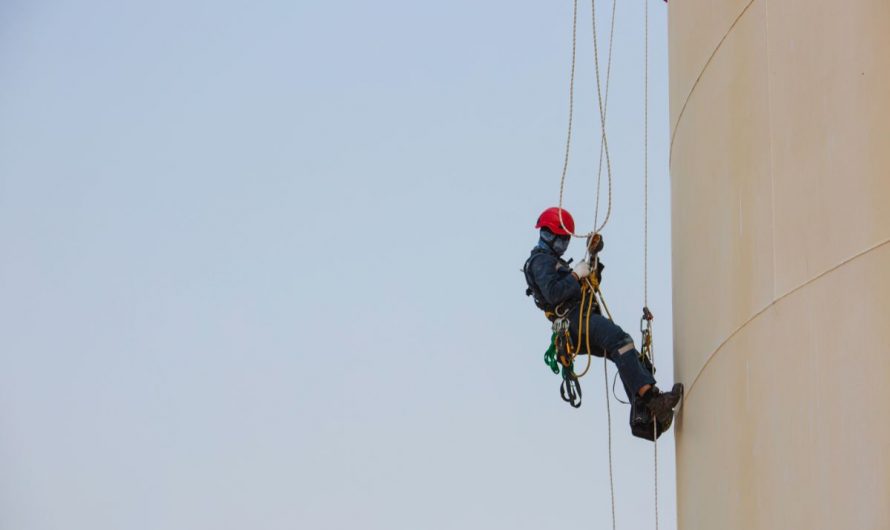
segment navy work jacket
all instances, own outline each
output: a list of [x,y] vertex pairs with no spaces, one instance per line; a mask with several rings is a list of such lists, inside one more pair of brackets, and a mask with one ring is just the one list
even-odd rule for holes
[[536,304],[545,311],[554,311],[559,306],[560,312],[574,308],[581,299],[581,290],[580,283],[572,274],[572,270],[569,264],[550,250],[538,246],[533,249],[529,258],[524,266],[524,270],[528,286],[536,300]]

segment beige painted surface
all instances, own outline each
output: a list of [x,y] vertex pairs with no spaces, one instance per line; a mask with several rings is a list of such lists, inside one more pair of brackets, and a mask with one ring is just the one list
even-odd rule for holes
[[676,377],[687,384],[687,395],[676,428],[679,529],[684,530],[747,529],[890,529],[890,1],[715,0],[672,0],[669,7],[675,352]]

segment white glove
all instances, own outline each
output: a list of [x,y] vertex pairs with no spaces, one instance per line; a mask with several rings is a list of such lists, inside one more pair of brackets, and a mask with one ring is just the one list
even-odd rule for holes
[[573,272],[579,279],[583,279],[591,274],[591,269],[589,264],[585,261],[582,261],[574,267]]

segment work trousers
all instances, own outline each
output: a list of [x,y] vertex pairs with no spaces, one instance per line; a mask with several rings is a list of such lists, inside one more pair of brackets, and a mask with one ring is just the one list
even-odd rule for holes
[[[633,400],[640,388],[648,384],[654,385],[656,382],[653,376],[644,366],[639,358],[639,353],[633,344],[633,340],[622,328],[606,317],[592,312],[589,317],[589,328],[585,322],[579,338],[579,318],[576,311],[571,311],[576,314],[574,319],[570,318],[570,332],[576,348],[580,346],[580,354],[590,353],[601,358],[605,354],[606,358],[612,361],[616,366],[629,400]],[[587,351],[587,337],[588,332],[591,352]]]

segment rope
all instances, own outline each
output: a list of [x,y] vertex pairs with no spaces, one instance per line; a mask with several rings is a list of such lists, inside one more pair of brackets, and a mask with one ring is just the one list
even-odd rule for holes
[[[607,65],[606,73],[605,108],[605,114],[607,114],[610,89],[610,84],[612,60],[613,41],[615,25],[616,5],[617,0],[613,0],[612,6]],[[596,193],[594,225],[598,224],[599,220],[600,193],[601,189],[601,181],[603,166],[604,144],[604,136],[601,135],[599,151]],[[593,23],[595,32],[595,17]],[[608,184],[611,186],[611,179]]]
[[564,223],[562,214],[565,180],[568,168],[571,146],[573,123],[574,95],[574,86],[576,63],[577,31],[578,7],[578,0],[573,0],[573,7],[572,38],[571,68],[570,73],[569,99],[568,126],[563,168],[560,181],[559,204],[559,219],[561,227],[567,232],[570,232],[573,236],[578,237],[575,233],[568,230]]
[[[598,303],[609,319],[614,320],[606,304],[598,281],[595,277],[588,276],[582,285],[582,297],[579,305],[578,344],[574,350],[570,347],[568,348],[569,360],[569,366],[574,366],[574,362],[577,356],[581,354],[581,337],[583,333],[588,359],[588,363],[584,371],[580,374],[575,374],[575,378],[579,379],[587,374],[592,364],[592,353],[590,341],[590,315],[593,310],[593,304]],[[608,392],[608,371],[607,356],[604,351],[603,359],[604,377],[604,388],[606,395],[608,450],[608,458],[610,489],[612,529],[615,530],[616,526],[615,492],[614,481],[612,446],[611,407]]]
[[[608,372],[607,357],[604,351],[603,359],[604,375],[604,385],[606,401],[607,417],[608,455],[611,506],[612,514],[612,530],[616,529],[615,492],[613,470],[612,435],[611,408],[608,389]],[[592,282],[588,279],[587,283],[590,287],[597,295],[603,309],[610,320],[614,320],[606,304],[600,287],[598,281]]]
[[615,491],[614,485],[613,468],[612,442],[611,415],[611,410],[608,389],[608,372],[606,355],[603,360],[606,403],[608,432],[608,460],[611,503],[612,530],[615,530],[616,526]]
[[652,440],[652,445],[655,449],[655,530],[658,530],[658,422],[652,422],[652,436],[655,440]]
[[[580,340],[583,334],[585,343],[588,360],[585,370],[579,374],[574,374],[577,379],[584,377],[588,372],[592,364],[592,352],[590,340],[590,317],[595,303],[600,304],[605,308],[604,302],[596,279],[592,280],[588,277],[582,287],[581,301],[579,305],[579,313],[578,317],[579,327],[578,344],[574,351],[569,347],[568,352],[572,365],[577,357],[582,354]],[[610,313],[609,317],[611,321]]]
[[644,233],[643,237],[644,243],[644,306],[648,306],[648,113],[648,107],[649,103],[648,92],[648,63],[649,59],[648,55],[649,39],[648,14],[648,0],[643,0],[644,6],[644,165],[643,171],[644,177]]
[[[591,0],[592,9],[593,31],[594,50],[595,58],[595,71],[597,90],[597,98],[600,116],[601,132],[601,139],[606,161],[608,184],[608,207],[602,224],[596,227],[593,233],[601,233],[608,222],[611,215],[612,207],[612,172],[610,156],[606,131],[606,118],[602,92],[599,59],[597,30],[596,29],[596,4],[595,0]],[[613,4],[613,16],[614,14],[614,2]]]
[[[576,238],[588,237],[603,230],[610,218],[612,209],[612,169],[605,124],[606,116],[606,109],[603,96],[602,82],[600,72],[595,0],[591,0],[596,86],[597,84],[597,100],[600,117],[601,141],[600,168],[598,172],[598,178],[596,199],[595,228],[586,234],[579,234],[568,230],[564,223],[562,212],[564,200],[565,182],[567,174],[570,156],[573,125],[574,103],[574,86],[576,66],[577,44],[578,0],[573,0],[572,46],[569,95],[569,113],[566,144],[563,168],[561,174],[558,210],[561,228]],[[601,171],[603,154],[605,154],[607,172],[608,206],[605,217],[602,224],[597,225],[598,219]],[[609,41],[606,87],[606,100],[608,96],[615,22],[616,0],[613,0],[611,25]]]
[[[616,529],[616,523],[615,492],[613,467],[612,434],[611,409],[608,388],[608,361],[607,356],[604,351],[603,359],[605,400],[606,404],[607,418],[608,460],[610,490],[612,530]],[[585,294],[589,292],[590,300],[596,299],[605,312],[609,319],[613,320],[612,316],[605,302],[599,283],[595,278],[587,277],[582,287],[582,301]],[[589,314],[588,312],[587,327],[587,333],[585,339],[589,358],[592,363],[592,350],[590,349],[589,334]],[[579,323],[579,334],[581,332]],[[588,370],[590,366],[588,363]]]
[[[648,308],[648,178],[648,140],[649,90],[649,17],[648,0],[642,0],[644,13],[644,136],[644,155],[643,159],[644,193],[644,225],[643,236],[644,256],[643,260],[644,292],[644,307]],[[658,422],[653,420],[654,488],[655,530],[659,530],[658,485],[658,431]],[[649,331],[648,335],[649,347],[648,353],[654,370],[655,358],[651,325],[649,320]]]
[[[589,289],[582,288],[582,295],[581,302],[579,306],[579,343],[575,351],[576,352],[568,351],[573,363],[575,358],[579,355],[581,350],[580,337],[582,331],[585,337],[585,343],[587,350],[588,362],[584,371],[580,374],[574,376],[579,379],[585,376],[588,372],[592,364],[592,357],[589,337],[590,321],[589,317],[593,309],[593,305],[595,301],[595,293],[591,293]],[[581,327],[586,321],[586,328],[582,330]]]

